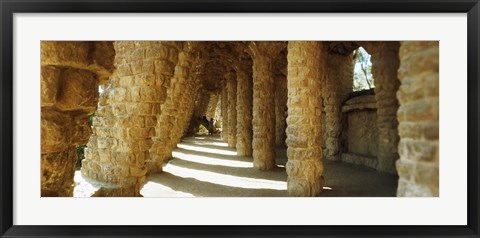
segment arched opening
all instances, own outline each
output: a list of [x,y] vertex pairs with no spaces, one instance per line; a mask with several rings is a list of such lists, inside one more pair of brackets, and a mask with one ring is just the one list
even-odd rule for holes
[[369,90],[375,87],[374,83],[374,79],[372,73],[372,67],[371,56],[362,46],[353,51],[354,66],[353,79],[353,91],[356,92],[356,91]]

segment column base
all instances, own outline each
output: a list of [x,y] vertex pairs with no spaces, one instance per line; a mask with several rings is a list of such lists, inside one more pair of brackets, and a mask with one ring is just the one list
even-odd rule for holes
[[254,168],[259,170],[264,171],[273,169],[276,165],[274,160],[255,160],[254,158],[253,165],[254,163]]
[[319,180],[315,181],[311,181],[300,179],[291,178],[289,177],[287,181],[287,190],[290,196],[296,196],[311,197],[318,196],[323,190],[324,180],[323,175]]

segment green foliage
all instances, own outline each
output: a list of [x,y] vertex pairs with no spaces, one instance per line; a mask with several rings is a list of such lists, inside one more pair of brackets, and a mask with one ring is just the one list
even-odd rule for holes
[[93,121],[94,116],[95,118],[95,113],[91,113],[93,114],[88,115],[88,120],[90,124],[91,125]]
[[199,132],[202,133],[207,133],[208,135],[208,130],[204,125],[200,124],[199,128]]
[[371,56],[361,47],[354,51],[354,70],[353,87],[353,91],[357,91],[366,90],[370,89],[374,87],[374,81],[373,76],[371,70],[372,69]]
[[86,147],[88,146],[86,145],[81,145],[76,148],[77,155],[76,168],[77,170],[81,168],[81,162],[84,158],[85,160],[85,152],[84,152]]

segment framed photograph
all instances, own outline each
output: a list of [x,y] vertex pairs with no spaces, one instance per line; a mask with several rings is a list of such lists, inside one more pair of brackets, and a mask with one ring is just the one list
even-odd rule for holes
[[398,237],[480,237],[478,198],[480,168],[478,162],[479,0],[455,1],[290,1],[179,1],[157,0],[143,2],[127,1],[1,1],[1,138],[0,149],[1,237],[109,237],[113,236],[160,237],[240,236],[245,237],[366,237],[375,236]]

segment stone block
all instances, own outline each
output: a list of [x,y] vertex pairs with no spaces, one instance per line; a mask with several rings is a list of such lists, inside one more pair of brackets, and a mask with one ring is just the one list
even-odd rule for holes
[[43,66],[41,72],[41,105],[42,107],[47,106],[52,106],[56,103],[58,90],[60,83],[59,84],[60,78],[61,70],[55,67],[51,66]]
[[83,68],[90,64],[90,53],[92,49],[92,46],[91,42],[85,41],[41,41],[41,61],[42,65],[66,65],[79,68]]
[[69,197],[73,196],[74,181],[73,180],[75,168],[76,160],[76,151],[75,147],[69,147],[63,151],[56,152],[52,153],[42,154],[41,159],[41,197]]
[[407,139],[402,139],[399,143],[399,152],[400,156],[406,159],[416,161],[428,161],[437,160],[436,155],[437,147],[436,143],[426,141],[422,141]]
[[95,74],[88,71],[71,69],[67,69],[62,72],[61,77],[61,89],[58,94],[58,101],[57,106],[59,109],[68,111],[73,110],[77,110],[81,109],[91,113],[95,110],[97,105],[98,99],[98,82],[96,78]]
[[42,109],[41,116],[41,144],[42,154],[49,153],[64,151],[69,147],[71,139],[71,131],[70,129],[73,124],[71,117],[62,113],[53,110],[47,109]]

